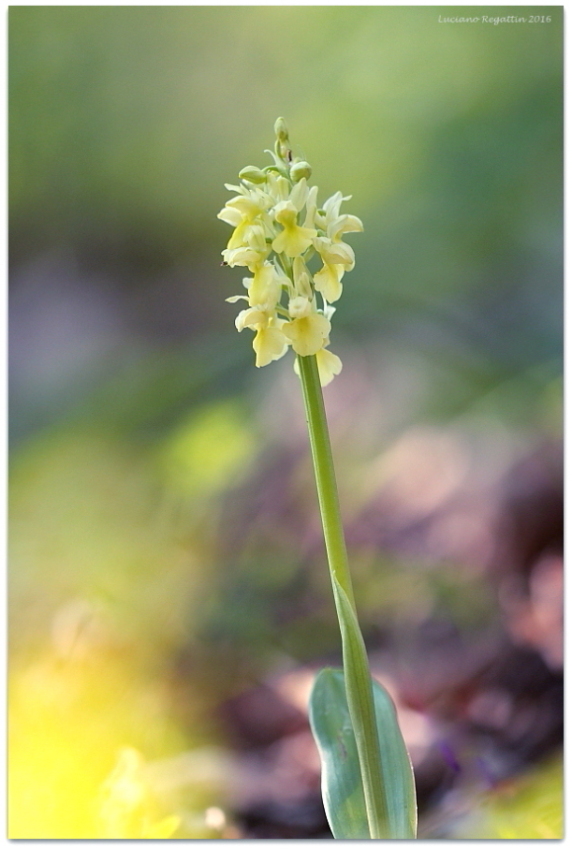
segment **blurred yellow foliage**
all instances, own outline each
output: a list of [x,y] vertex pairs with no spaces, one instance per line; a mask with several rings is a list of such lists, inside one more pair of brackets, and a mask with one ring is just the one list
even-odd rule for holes
[[523,777],[506,785],[491,800],[488,807],[488,814],[491,830],[485,837],[511,840],[518,839],[557,840],[563,838],[563,767],[561,759],[557,758],[531,771]]
[[256,436],[245,422],[244,415],[235,401],[223,401],[194,411],[185,419],[177,424],[171,434],[167,436],[160,449],[161,464],[168,483],[175,492],[194,495],[211,495],[222,489],[227,488],[234,478],[244,471],[256,448]]

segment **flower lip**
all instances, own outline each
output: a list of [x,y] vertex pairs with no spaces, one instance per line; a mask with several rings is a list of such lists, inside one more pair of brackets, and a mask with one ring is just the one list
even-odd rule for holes
[[283,326],[283,332],[290,340],[294,351],[301,356],[309,356],[316,353],[328,343],[331,326],[330,322],[323,314],[315,312],[292,320]]
[[326,302],[330,303],[338,300],[341,296],[343,287],[341,281],[344,271],[343,265],[325,263],[322,269],[314,275],[314,283],[316,288],[323,296]]
[[259,328],[253,341],[253,345],[256,355],[255,365],[259,368],[281,358],[287,351],[290,343],[283,333],[279,326],[268,325],[270,326]]

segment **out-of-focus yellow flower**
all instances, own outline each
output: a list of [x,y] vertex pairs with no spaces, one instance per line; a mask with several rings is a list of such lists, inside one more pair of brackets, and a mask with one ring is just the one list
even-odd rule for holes
[[138,751],[130,747],[123,747],[119,753],[117,763],[100,788],[98,816],[102,839],[166,839],[171,838],[180,825],[180,818],[176,815],[170,815],[158,820],[153,816],[150,790],[144,776],[145,761]]
[[[318,203],[318,188],[307,186],[312,167],[304,160],[293,157],[285,121],[281,117],[275,124],[276,141],[272,164],[261,169],[256,166],[248,166],[239,173],[240,185],[224,184],[235,194],[217,216],[235,229],[223,253],[224,263],[230,266],[246,266],[254,276],[242,279],[248,295],[238,295],[227,299],[231,304],[244,299],[248,305],[236,318],[236,327],[240,331],[247,327],[255,332],[253,343],[257,366],[263,366],[282,357],[290,345],[298,356],[317,355],[321,383],[326,386],[342,369],[341,359],[328,350],[333,303],[341,297],[343,275],[354,268],[355,256],[352,248],[341,239],[344,234],[363,230],[363,223],[356,216],[340,213],[341,203],[350,198],[339,191],[326,200],[322,209]],[[313,272],[308,265],[316,255],[323,264]],[[287,307],[281,301],[285,293]]]
[[151,823],[143,828],[141,837],[144,839],[150,839],[157,840],[168,839],[172,837],[179,827],[182,819],[176,815],[170,815],[158,821]]

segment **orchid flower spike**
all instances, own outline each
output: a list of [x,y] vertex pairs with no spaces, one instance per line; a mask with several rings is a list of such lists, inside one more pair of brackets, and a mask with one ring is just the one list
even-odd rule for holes
[[321,383],[325,387],[342,369],[341,359],[329,349],[333,303],[339,299],[343,291],[342,277],[355,266],[354,251],[341,239],[346,233],[363,231],[363,224],[357,216],[340,213],[341,203],[350,199],[337,192],[320,207],[317,200],[318,188],[307,184],[312,172],[309,162],[293,156],[284,118],[278,118],[274,127],[276,139],[271,164],[265,167],[247,166],[239,173],[240,185],[225,185],[235,194],[218,214],[218,218],[234,228],[226,248],[222,252],[224,265],[246,267],[252,276],[242,279],[247,292],[227,299],[231,304],[244,299],[248,304],[236,318],[237,330],[248,328],[255,332],[253,343],[258,368],[285,355],[290,346],[299,357],[316,355]]

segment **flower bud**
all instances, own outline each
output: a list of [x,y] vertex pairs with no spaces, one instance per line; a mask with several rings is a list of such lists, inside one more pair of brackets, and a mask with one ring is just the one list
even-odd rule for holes
[[255,184],[261,184],[267,181],[267,175],[260,169],[254,166],[247,166],[239,172],[239,178]]
[[288,142],[289,138],[288,131],[284,118],[280,117],[276,120],[274,127],[275,134],[279,142],[285,143]]
[[306,161],[298,161],[293,164],[290,169],[290,175],[293,181],[297,182],[303,178],[310,178],[312,171],[311,167]]

